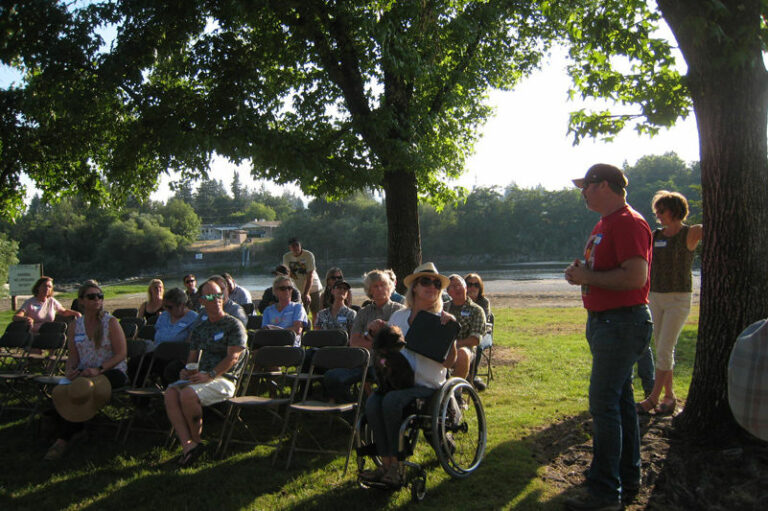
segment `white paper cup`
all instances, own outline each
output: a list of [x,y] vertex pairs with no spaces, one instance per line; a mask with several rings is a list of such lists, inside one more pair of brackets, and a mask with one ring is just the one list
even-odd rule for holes
[[185,369],[189,372],[193,374],[198,372],[199,367],[199,363],[187,363],[185,367]]

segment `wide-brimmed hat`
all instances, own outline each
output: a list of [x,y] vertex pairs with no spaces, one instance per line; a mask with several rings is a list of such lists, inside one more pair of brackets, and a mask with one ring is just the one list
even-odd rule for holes
[[589,168],[584,178],[574,179],[572,181],[576,187],[581,188],[591,183],[596,183],[604,181],[614,184],[622,188],[627,187],[628,181],[624,173],[618,168],[612,165],[599,163],[601,164],[596,164]]
[[447,288],[450,282],[449,278],[439,273],[433,262],[426,262],[416,268],[413,273],[405,277],[403,281],[406,287],[412,287],[411,284],[414,280],[420,277],[425,276],[438,278],[442,283],[442,289]]
[[99,410],[111,400],[111,385],[107,377],[102,374],[95,377],[78,377],[71,384],[57,385],[52,392],[53,404],[58,413],[66,420],[70,422],[83,422],[94,417]]

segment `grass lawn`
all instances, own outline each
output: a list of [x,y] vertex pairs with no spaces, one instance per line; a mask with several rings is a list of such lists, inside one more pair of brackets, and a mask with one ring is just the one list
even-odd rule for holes
[[[136,433],[125,447],[112,442],[113,431],[105,428],[93,429],[90,439],[56,463],[40,462],[48,444],[21,418],[8,414],[0,418],[0,459],[4,460],[0,488],[0,509],[141,509],[160,505],[170,509],[312,509],[397,509],[411,505],[409,491],[392,493],[358,488],[354,478],[354,455],[350,473],[342,479],[343,457],[297,453],[291,470],[282,469],[283,456],[274,468],[269,461],[273,450],[263,445],[252,450],[241,447],[232,448],[224,460],[203,459],[196,467],[178,471],[170,463],[179,449],[163,449],[159,436]],[[584,335],[585,312],[579,308],[494,309],[496,317],[494,382],[481,395],[488,421],[488,445],[484,462],[467,480],[452,480],[438,465],[435,455],[422,439],[415,458],[427,465],[427,496],[418,509],[524,509],[561,509],[560,491],[548,486],[538,475],[544,467],[534,454],[533,444],[547,437],[549,427],[586,412],[590,358]],[[678,346],[675,380],[678,396],[685,399],[691,378],[699,307],[693,309]],[[206,418],[207,438],[218,433],[218,419]],[[8,319],[0,314],[0,326]],[[317,426],[328,430],[327,422]]]

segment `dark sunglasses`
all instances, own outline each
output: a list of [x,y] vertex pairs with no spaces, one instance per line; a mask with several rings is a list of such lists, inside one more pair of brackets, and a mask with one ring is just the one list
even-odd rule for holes
[[100,293],[89,293],[84,295],[84,298],[91,300],[102,300],[104,299],[104,295]]
[[196,279],[187,279],[189,280],[185,280],[185,284],[190,284],[188,283],[196,282]]
[[342,280],[344,276],[338,275],[334,276],[330,276],[329,279],[330,280]]
[[480,286],[481,285],[477,282],[467,282],[467,287],[474,287],[479,288]]
[[202,295],[202,298],[208,301],[210,301],[219,300],[223,298],[223,293],[215,293],[213,294],[206,294]]
[[419,284],[425,287],[429,287],[430,285],[434,285],[434,287],[438,289],[442,289],[442,282],[441,280],[436,278],[434,279],[427,277],[421,277],[418,281]]
[[280,286],[276,288],[279,290],[282,291],[290,290],[294,288],[291,286]]

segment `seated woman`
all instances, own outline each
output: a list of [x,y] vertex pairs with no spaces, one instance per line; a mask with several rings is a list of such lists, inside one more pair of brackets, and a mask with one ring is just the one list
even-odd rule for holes
[[289,276],[279,275],[274,279],[272,289],[276,294],[278,299],[278,303],[271,305],[264,310],[262,322],[262,328],[270,328],[285,329],[293,331],[295,335],[294,346],[301,346],[301,333],[309,324],[308,317],[302,303],[291,302],[291,294],[294,287],[292,281]]
[[[371,481],[378,481],[395,487],[401,485],[400,465],[397,456],[399,431],[405,407],[416,399],[429,397],[446,382],[447,369],[455,363],[457,351],[455,341],[446,359],[442,364],[409,350],[406,345],[401,352],[409,362],[414,372],[415,385],[407,389],[391,391],[385,394],[373,393],[367,400],[365,412],[369,424],[372,429],[377,450],[382,459],[382,466],[374,470],[361,473],[361,477]],[[396,311],[391,315],[388,324],[399,327],[405,337],[418,312],[425,311],[440,315],[443,324],[456,319],[442,310],[441,289],[447,287],[450,279],[438,273],[433,263],[427,262],[416,268],[413,273],[405,278],[407,308]],[[374,334],[385,325],[384,321],[379,321],[369,329]]]
[[321,296],[322,300],[321,307],[323,309],[329,308],[333,302],[332,290],[335,283],[343,279],[343,273],[341,269],[337,267],[332,267],[326,272],[325,281],[326,281],[325,288]]
[[[193,329],[197,324],[198,313],[187,309],[187,294],[179,288],[172,288],[163,295],[163,305],[164,311],[159,316],[155,325],[154,342],[147,347],[148,352],[153,351],[159,344],[167,342],[183,342],[188,340]],[[168,362],[156,359],[152,368],[152,374],[162,375]],[[128,368],[128,373],[133,379],[139,367],[140,359],[129,361]],[[178,366],[170,379],[174,380],[180,368]],[[142,371],[142,375],[139,375],[139,383],[143,380],[146,371]]]
[[201,440],[203,421],[202,407],[226,400],[234,395],[235,387],[235,376],[240,356],[247,344],[247,334],[243,323],[223,311],[223,291],[215,281],[209,280],[201,286],[201,302],[205,308],[206,318],[196,326],[191,335],[191,348],[187,363],[197,363],[199,359],[198,370],[181,369],[179,376],[180,380],[179,385],[171,384],[164,395],[166,412],[182,447],[182,452],[178,459],[179,466],[190,466],[202,451]]
[[484,284],[482,278],[476,273],[468,273],[464,278],[467,288],[467,293],[474,303],[483,308],[486,318],[490,317],[491,312],[489,300],[484,295]]
[[54,321],[57,313],[64,317],[72,317],[79,318],[82,314],[77,311],[64,308],[53,296],[53,279],[47,276],[43,276],[35,282],[32,288],[32,292],[33,296],[25,301],[20,307],[13,317],[13,321],[26,321],[30,326],[32,333],[37,333],[43,323]]
[[147,324],[153,324],[163,310],[163,303],[164,285],[162,281],[158,279],[152,279],[149,284],[147,294],[149,298],[140,305],[138,313],[139,317],[143,317],[147,322]]
[[[125,336],[118,320],[103,310],[103,294],[101,288],[92,284],[85,284],[78,289],[78,299],[85,313],[69,325],[67,336],[69,354],[66,364],[65,376],[70,380],[85,377],[95,377],[102,375],[108,379],[112,389],[122,387],[128,383],[126,360],[127,349]],[[83,422],[71,422],[57,414],[58,430],[58,437],[45,456],[45,460],[56,460],[62,456],[73,436],[83,430]],[[54,404],[57,399],[57,390],[64,386],[60,385],[54,389]]]
[[317,328],[321,330],[329,330],[336,329],[346,331],[349,337],[351,334],[351,329],[356,316],[356,311],[352,310],[349,306],[351,299],[351,287],[349,283],[343,280],[336,280],[331,286],[331,305],[319,312],[317,322]]
[[[266,308],[278,302],[277,296],[272,287],[266,288],[260,301],[257,307],[260,314],[263,314]],[[289,268],[283,264],[277,266],[272,275],[276,276],[280,275],[289,276]],[[297,289],[294,288],[291,294],[291,302],[301,302],[301,297]]]
[[[491,312],[489,300],[484,295],[484,284],[482,278],[476,273],[468,273],[464,278],[467,288],[467,294],[473,302],[484,309],[486,320],[490,322]],[[473,374],[476,374],[482,361],[480,353],[484,350],[492,346],[492,335],[490,330],[480,339],[473,364]],[[480,391],[484,390],[487,386],[481,377],[475,376],[473,380],[473,385]]]

